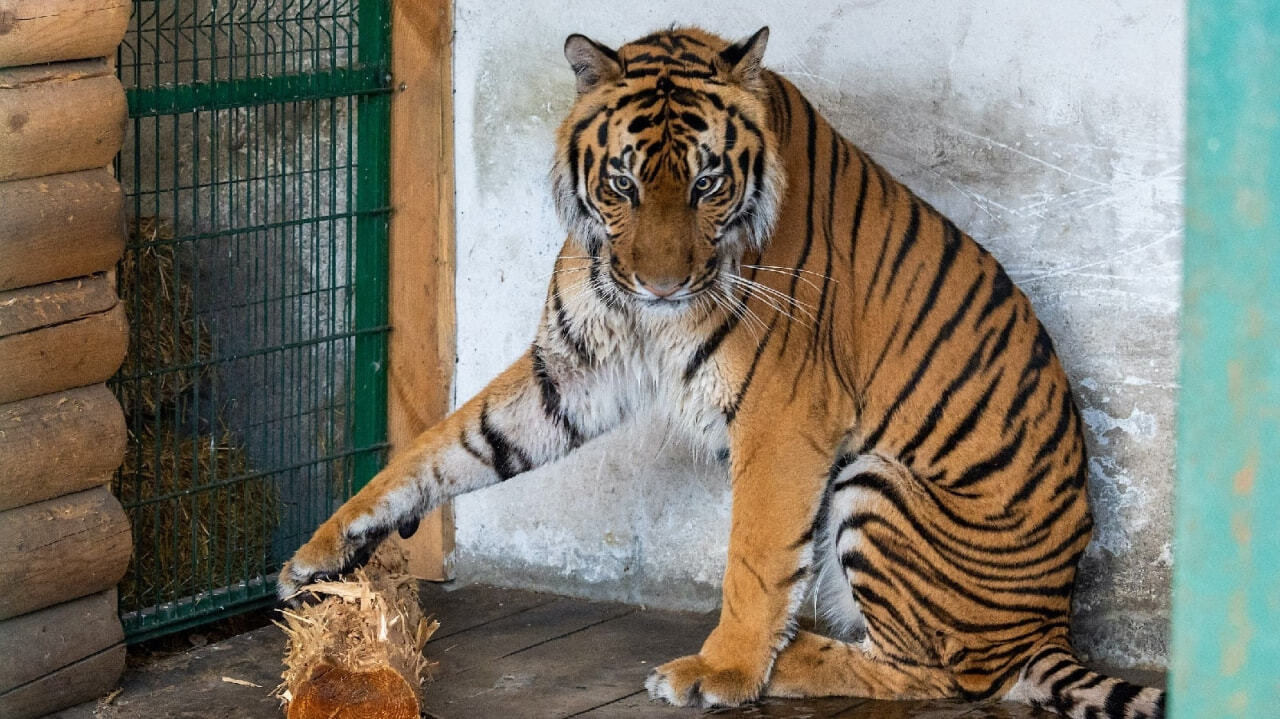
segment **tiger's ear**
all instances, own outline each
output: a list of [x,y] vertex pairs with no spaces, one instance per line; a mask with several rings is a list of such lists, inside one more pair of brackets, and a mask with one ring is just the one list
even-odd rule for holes
[[572,34],[565,40],[564,53],[576,76],[578,95],[586,93],[603,83],[616,81],[622,77],[622,69],[619,57],[615,51],[580,34]]
[[766,25],[746,39],[730,46],[720,53],[720,58],[728,69],[730,77],[744,85],[755,85],[759,80],[762,70],[762,60],[769,36],[769,29]]

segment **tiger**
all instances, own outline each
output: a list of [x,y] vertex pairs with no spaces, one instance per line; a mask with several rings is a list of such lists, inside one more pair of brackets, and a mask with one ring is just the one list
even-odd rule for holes
[[[508,480],[565,455],[633,418],[650,416],[727,466],[731,489],[730,527],[719,620],[698,652],[657,666],[644,683],[652,698],[687,707],[735,706],[767,696],[1019,701],[1077,719],[1163,717],[1165,694],[1092,671],[1080,662],[1069,641],[1069,612],[1076,567],[1092,531],[1082,421],[1052,342],[1029,302],[990,253],[835,130],[790,81],[763,66],[768,27],[735,44],[702,29],[672,27],[614,49],[576,33],[563,46],[576,82],[576,100],[559,128],[550,182],[557,215],[568,233],[554,265],[535,339],[526,352],[479,393],[417,438],[315,531],[278,574],[278,595],[288,601],[309,583],[359,567],[390,532],[412,535],[422,515],[454,496]],[[797,615],[811,592],[821,600],[825,634],[802,629]]]

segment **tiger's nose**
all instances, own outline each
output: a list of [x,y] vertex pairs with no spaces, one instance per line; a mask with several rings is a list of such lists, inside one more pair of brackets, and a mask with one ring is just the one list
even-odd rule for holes
[[653,280],[641,278],[636,275],[636,280],[640,286],[660,299],[664,299],[672,295],[676,292],[685,284],[685,280]]

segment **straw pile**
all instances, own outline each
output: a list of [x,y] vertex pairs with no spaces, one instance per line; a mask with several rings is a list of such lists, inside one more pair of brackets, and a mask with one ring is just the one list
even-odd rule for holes
[[[266,571],[271,532],[278,522],[277,491],[267,477],[253,477],[248,455],[219,417],[219,408],[208,399],[217,376],[209,362],[215,355],[212,332],[198,316],[193,288],[194,262],[180,257],[171,227],[155,218],[145,217],[130,221],[131,249],[119,266],[119,291],[131,325],[131,339],[119,379],[111,384],[126,414],[130,445],[113,489],[129,510],[135,533],[134,559],[120,587],[121,607],[127,611],[229,585]],[[249,475],[245,481],[225,483],[228,479]]]
[[225,429],[218,435],[181,436],[170,428],[144,424],[139,434],[130,433],[131,450],[127,451],[120,478],[129,488],[121,497],[129,504],[142,503],[130,509],[131,521],[140,540],[135,542],[133,563],[119,589],[124,606],[133,607],[190,596],[206,590],[231,585],[262,572],[278,513],[274,492],[267,478],[260,477],[194,492],[188,490],[219,480],[249,473],[247,456]]
[[166,372],[120,385],[124,407],[155,416],[196,389],[209,370],[196,363],[213,355],[212,337],[207,326],[196,317],[192,273],[178,274],[182,267],[177,261],[177,247],[171,227],[153,217],[142,217],[130,222],[132,249],[119,266],[119,290],[130,321],[131,335],[122,373],[130,377],[162,369]]
[[344,581],[323,582],[308,586],[302,593],[313,595],[319,602],[283,612],[285,623],[280,625],[288,638],[282,684],[274,692],[285,702],[288,719],[418,719],[423,688],[432,664],[423,655],[423,648],[439,623],[422,617],[415,580],[411,576],[389,574],[372,564],[369,571],[360,568]]

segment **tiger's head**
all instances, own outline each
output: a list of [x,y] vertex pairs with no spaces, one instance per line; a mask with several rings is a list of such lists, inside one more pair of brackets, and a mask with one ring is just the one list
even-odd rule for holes
[[713,287],[725,272],[735,272],[745,251],[762,251],[772,234],[784,181],[775,138],[770,130],[761,62],[769,31],[766,27],[736,45],[697,29],[677,29],[656,33],[614,50],[581,35],[570,35],[564,52],[576,76],[578,99],[560,129],[552,178],[557,212],[571,235],[591,257],[607,262],[609,278],[623,294],[648,303],[679,303]]

